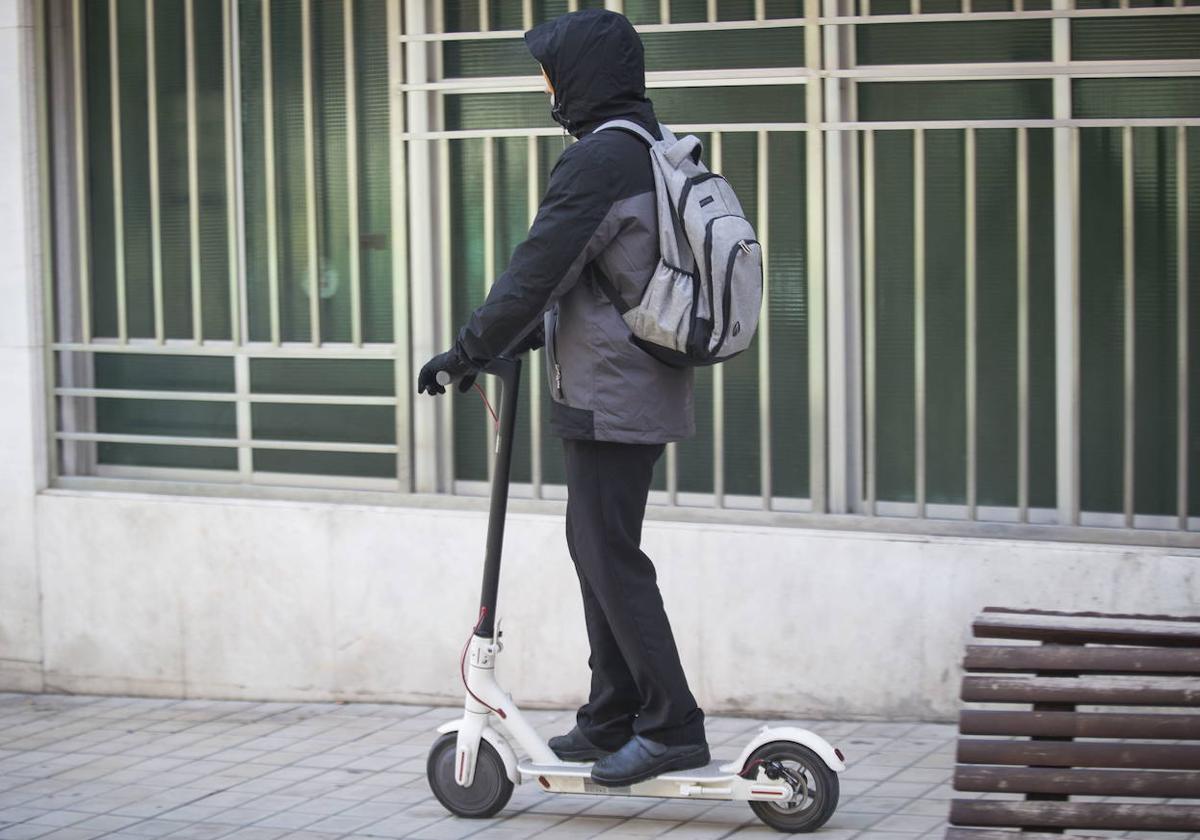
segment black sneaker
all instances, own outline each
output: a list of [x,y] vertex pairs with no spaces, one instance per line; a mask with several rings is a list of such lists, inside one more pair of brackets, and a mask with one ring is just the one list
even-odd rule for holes
[[665,773],[703,767],[711,761],[707,743],[670,747],[636,735],[616,752],[594,763],[591,773],[592,780],[600,785],[608,787],[622,787],[632,785]]
[[592,744],[576,726],[567,734],[549,738],[548,745],[558,758],[565,761],[594,761],[610,755],[611,751],[605,750]]

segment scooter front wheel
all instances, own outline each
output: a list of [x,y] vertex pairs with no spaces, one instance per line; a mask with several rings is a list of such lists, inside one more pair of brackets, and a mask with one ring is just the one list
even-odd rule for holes
[[455,778],[455,763],[458,734],[452,732],[442,735],[434,744],[427,759],[427,776],[431,790],[442,805],[454,815],[466,818],[489,818],[499,812],[508,802],[513,792],[514,786],[508,775],[502,759],[493,746],[485,740],[480,740],[474,777],[470,786],[465,787],[458,784]]
[[810,749],[794,742],[778,741],[763,745],[750,756],[746,765],[771,762],[772,772],[777,772],[776,767],[788,775],[797,789],[794,797],[788,802],[750,801],[751,810],[767,825],[779,831],[789,833],[812,832],[822,826],[833,815],[839,800],[839,777]]

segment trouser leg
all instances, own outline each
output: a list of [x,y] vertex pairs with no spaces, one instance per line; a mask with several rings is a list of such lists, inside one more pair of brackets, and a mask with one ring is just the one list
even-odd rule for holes
[[602,608],[579,562],[572,530],[572,505],[569,498],[566,521],[567,544],[580,582],[585,620],[590,649],[588,664],[591,674],[591,684],[588,703],[577,714],[577,723],[588,739],[597,746],[612,751],[619,749],[633,735],[633,723],[641,703],[639,692]]
[[[592,693],[576,717],[582,732],[600,747],[614,747],[618,735],[628,738],[627,724],[635,733],[671,746],[704,742],[703,715],[689,690],[658,586],[653,562],[640,550],[642,523],[655,461],[662,455],[663,446],[568,440],[564,441],[568,488],[569,544],[580,580],[591,645]],[[629,685],[636,689],[636,702]],[[637,711],[630,721],[630,709]]]

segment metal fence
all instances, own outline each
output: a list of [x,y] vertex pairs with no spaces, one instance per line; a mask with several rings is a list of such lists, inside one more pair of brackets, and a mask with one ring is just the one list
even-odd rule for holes
[[[748,359],[700,373],[699,441],[670,445],[651,501],[683,513],[701,507],[738,521],[857,523],[858,527],[1011,535],[1058,534],[1090,539],[1155,539],[1196,546],[1200,428],[1194,374],[1198,225],[1200,5],[1129,6],[1084,0],[715,2],[617,2],[647,40],[649,94],[673,128],[702,135],[711,168],[729,174],[757,223],[766,256],[764,319]],[[54,416],[60,481],[88,486],[215,482],[478,494],[491,470],[490,420],[468,401],[412,398],[413,365],[447,346],[464,313],[482,298],[539,201],[561,132],[545,126],[545,96],[521,43],[522,30],[577,3],[431,3],[223,0],[218,22],[187,0],[167,29],[179,29],[183,113],[163,129],[163,5],[149,0],[55,0],[46,8],[56,223]],[[560,499],[564,493],[543,422],[548,398],[532,363],[516,495]],[[137,373],[127,388],[101,356],[209,359],[221,369],[194,382],[178,369]],[[132,236],[126,197],[130,166],[150,173],[137,195],[150,198]],[[205,35],[220,34],[219,73],[196,47]],[[215,404],[211,434],[180,433]],[[144,159],[122,132],[134,123],[147,139]],[[219,110],[221,154],[202,127]],[[161,407],[162,429],[126,406]],[[146,99],[130,101],[128,55]],[[157,178],[180,170],[187,183],[166,189]],[[88,69],[105,58],[107,91]],[[97,314],[97,281],[114,311]],[[110,228],[94,208],[102,192]],[[119,432],[124,417],[145,431]],[[179,458],[143,457],[153,447]]]

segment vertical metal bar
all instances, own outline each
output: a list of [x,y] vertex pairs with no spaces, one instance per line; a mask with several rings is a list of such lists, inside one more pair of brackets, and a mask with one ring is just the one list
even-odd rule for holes
[[579,0],[568,0],[568,12],[573,12],[578,11],[578,4]]
[[155,0],[145,0],[146,42],[148,145],[149,190],[151,218],[151,259],[154,331],[156,341],[161,345],[165,339],[164,317],[159,166],[158,125],[156,62],[156,39]]
[[[443,138],[436,143],[438,210],[437,238],[438,246],[437,315],[441,337],[441,345],[448,345],[454,336],[453,277],[452,271],[453,253],[451,206],[450,139]],[[455,422],[455,400],[443,400],[439,423],[443,451],[440,460],[440,486],[448,491],[454,487],[456,450],[454,430]],[[485,447],[488,440],[485,433]]]
[[[495,279],[495,266],[496,254],[495,229],[495,138],[486,136],[483,140],[483,202],[484,220],[484,289],[485,297],[490,291]],[[490,415],[486,411],[483,418],[489,482],[494,474],[496,453],[493,445],[494,425]],[[494,406],[498,405],[495,377],[487,377],[486,389],[489,402]]]
[[877,505],[877,462],[876,429],[877,396],[876,387],[876,241],[875,168],[874,131],[868,128],[863,135],[863,180],[864,270],[864,399],[866,420],[865,457],[866,506],[868,515],[875,516]]
[[1124,293],[1123,356],[1124,399],[1123,412],[1123,510],[1125,528],[1134,527],[1134,496],[1136,427],[1135,422],[1136,393],[1135,388],[1135,363],[1136,339],[1135,326],[1134,229],[1133,128],[1127,125],[1122,129],[1123,237],[1123,289]]
[[755,0],[754,13],[754,19],[757,21],[762,21],[766,19],[766,15],[765,0]]
[[[52,257],[44,262],[44,268],[54,275],[45,288],[46,335],[64,341],[91,341],[87,231],[88,214],[91,208],[87,184],[86,123],[83,40],[83,5],[78,2],[56,2],[49,4],[50,18],[46,25],[48,64],[39,63],[53,98],[43,102],[48,162],[53,158],[54,176],[42,207],[55,215],[45,226],[46,239],[55,247]],[[55,353],[49,340],[44,344],[47,376],[46,401],[46,444],[51,453],[53,474],[74,475],[91,473],[97,451],[95,443],[75,442],[59,444],[56,432],[94,431],[94,400],[63,400],[60,405],[50,385],[92,387],[94,371],[89,353]],[[64,133],[72,139],[69,143],[52,143],[50,133]],[[50,126],[50,113],[62,112],[63,121]]]
[[[1078,232],[1079,183],[1078,174],[1079,128],[1054,127],[1055,276],[1056,442],[1056,486],[1058,525],[1076,525],[1079,521],[1079,451]],[[1067,69],[1070,65],[1070,18],[1059,17],[1052,20],[1052,44],[1054,63]],[[1065,72],[1053,78],[1053,113],[1056,120],[1066,121],[1072,118],[1071,79]],[[1072,0],[1052,0],[1053,11],[1070,11]]]
[[914,285],[914,359],[915,493],[918,518],[924,518],[926,514],[926,424],[925,265],[925,147],[923,128],[915,128],[913,140]]
[[522,28],[527,31],[533,27],[533,22],[534,18],[533,11],[533,4],[532,0],[522,0]]
[[1018,513],[1020,522],[1027,523],[1029,515],[1029,458],[1030,412],[1029,243],[1028,129],[1020,126],[1017,130],[1017,335],[1018,378],[1017,391],[1018,447]]
[[708,23],[718,22],[718,15],[717,0],[707,0],[706,7],[706,19]]
[[[541,393],[540,354],[535,350],[530,353],[529,375],[530,439],[532,492],[533,498],[541,498],[543,493]],[[526,163],[527,185],[527,211],[531,226],[536,216],[540,202],[539,177],[539,160],[538,137],[530,135],[527,139],[527,158]]]
[[[41,342],[43,373],[43,405],[41,445],[45,452],[45,473],[38,476],[37,485],[39,490],[50,485],[58,475],[57,419],[55,389],[58,379],[55,353],[52,347],[55,340],[55,258],[52,160],[54,156],[50,140],[50,105],[53,95],[49,82],[49,45],[51,22],[44,0],[34,0],[34,55],[38,188],[41,199],[38,203],[38,244],[40,248],[39,270],[42,338]],[[62,65],[55,63],[56,72]]]
[[362,316],[358,174],[358,139],[357,78],[355,56],[354,4],[352,0],[343,0],[343,17],[345,81],[347,190],[348,212],[349,266],[351,293],[351,341],[356,346],[362,346]]
[[90,266],[90,235],[88,213],[90,205],[88,185],[88,162],[86,144],[84,61],[82,34],[84,23],[84,0],[72,0],[72,53],[75,169],[77,199],[76,204],[76,223],[78,242],[77,256],[78,260],[77,270],[79,287],[80,309],[79,314],[81,341],[86,344],[92,341],[91,271]]
[[678,506],[678,443],[671,442],[666,445],[666,477],[668,504],[672,506]]
[[[233,0],[223,0],[223,62],[226,198],[226,220],[228,235],[228,274],[230,309],[230,333],[232,344],[237,345],[242,343],[245,333],[242,323],[244,285],[240,279],[245,276],[244,262],[245,256],[242,204],[242,182],[240,82],[240,49],[234,48],[238,41],[238,12]],[[148,5],[154,0],[147,0]]]
[[[711,367],[712,377],[712,413],[713,503],[716,508],[724,507],[725,486],[724,443],[725,420],[724,399],[724,372],[723,365],[715,365]],[[723,166],[723,138],[721,132],[713,132],[711,140],[711,162],[713,171],[720,172]],[[710,2],[710,9],[716,4]]]
[[312,346],[320,346],[322,338],[320,318],[320,271],[318,255],[313,104],[312,43],[311,0],[301,0],[302,104],[304,141],[305,201],[307,265],[309,284],[310,331]]
[[109,42],[111,149],[112,159],[114,248],[117,307],[118,340],[124,344],[128,339],[124,242],[123,173],[121,130],[120,75],[118,27],[118,0],[109,0]]
[[479,0],[479,32],[488,32],[490,29],[490,4],[489,0]]
[[660,0],[659,5],[659,18],[661,24],[666,25],[671,22],[670,0]]
[[[843,220],[843,243],[846,276],[844,282],[853,297],[846,307],[846,320],[853,335],[843,345],[851,362],[844,365],[848,384],[851,438],[848,448],[850,455],[846,481],[847,511],[862,513],[865,509],[866,418],[865,405],[865,326],[863,265],[864,261],[863,243],[864,227],[862,223],[864,187],[861,162],[862,153],[858,132],[843,132],[842,136]],[[856,25],[842,27],[838,67],[853,68],[857,66],[857,52]],[[838,89],[837,107],[843,119],[858,120],[857,85],[848,81]],[[855,0],[840,0],[838,6],[843,14],[855,14]]]
[[910,14],[917,15],[921,13],[921,0],[910,0]]
[[268,284],[269,292],[270,335],[272,344],[277,347],[281,342],[277,219],[277,204],[275,162],[273,60],[271,20],[271,0],[262,0],[262,40],[264,163],[266,210]]
[[1189,498],[1189,448],[1188,444],[1189,418],[1189,293],[1188,285],[1189,263],[1187,184],[1188,186],[1187,128],[1181,124],[1176,130],[1177,299],[1177,495],[1178,525],[1180,530],[1188,530]]
[[976,139],[974,127],[967,127],[965,131],[965,225],[966,229],[965,266],[965,332],[966,354],[965,366],[967,459],[966,494],[968,519],[973,520],[977,518],[978,461],[977,442],[978,427],[977,416],[977,285],[976,262],[977,255],[976,230]]
[[[234,382],[236,398],[236,432],[238,441],[249,441],[253,439],[252,425],[251,382],[250,358],[244,350],[234,354]],[[253,449],[249,446],[239,446],[237,450],[238,472],[242,483],[251,483],[253,479]]]
[[808,345],[810,492],[811,508],[814,513],[827,512],[827,448],[826,329],[825,200],[823,117],[823,92],[819,79],[821,71],[821,34],[820,24],[821,0],[805,0],[805,56],[807,72],[805,90],[806,114],[806,223],[805,240],[808,253],[807,293],[809,306]]
[[203,323],[199,221],[199,194],[196,90],[194,0],[184,0],[185,28],[187,169],[188,193],[189,243],[193,339],[198,344],[203,343]]
[[[861,342],[859,330],[860,302],[858,283],[856,243],[852,234],[856,227],[853,172],[855,133],[834,128],[825,131],[825,234],[827,290],[827,343],[826,384],[828,395],[828,511],[838,515],[861,509]],[[852,33],[849,26],[825,26],[823,30],[823,70],[830,74],[843,68],[851,57]],[[810,82],[823,88],[824,123],[839,124],[847,119],[849,81],[828,75]],[[853,8],[851,0],[822,0],[825,15],[831,19]]]
[[859,0],[860,14],[863,16],[869,16],[873,13],[871,11],[870,0]]
[[409,293],[407,215],[408,189],[405,144],[402,138],[405,128],[405,99],[399,88],[405,79],[404,61],[400,38],[402,31],[401,10],[398,3],[386,3],[388,81],[390,206],[390,227],[392,294],[392,329],[395,358],[394,366],[395,414],[395,435],[397,446],[397,486],[402,493],[414,490],[412,461],[413,453],[411,371],[411,352],[409,338]]
[[[972,0],[961,0],[961,12],[964,14],[969,14],[972,10]],[[1016,4],[1021,2],[1021,0],[1014,0],[1014,9],[1016,9]]]
[[[407,194],[401,193],[397,198],[408,203],[407,220],[412,232],[407,244],[409,268],[407,293],[411,295],[411,352],[422,360],[445,348],[439,347],[437,304],[439,285],[432,279],[439,276],[435,258],[435,240],[430,209],[437,206],[434,201],[434,179],[433,140],[411,140],[407,142],[408,156],[406,174],[408,185]],[[451,401],[422,399],[413,403],[414,488],[417,492],[430,493],[445,488],[438,485],[442,461],[453,455],[453,438],[440,439],[439,418]],[[413,40],[396,51],[404,56],[404,83],[418,85],[429,81],[431,48],[427,42]],[[428,131],[434,114],[432,92],[419,90],[403,93],[409,133],[420,134]],[[428,33],[427,3],[413,2],[402,5],[407,33],[412,36]],[[442,266],[442,281],[448,289],[449,277]]]
[[762,298],[758,332],[759,439],[760,443],[760,493],[762,508],[769,511],[772,506],[772,471],[773,453],[771,405],[770,331],[769,206],[769,135],[764,129],[757,132],[757,233],[762,261]]

